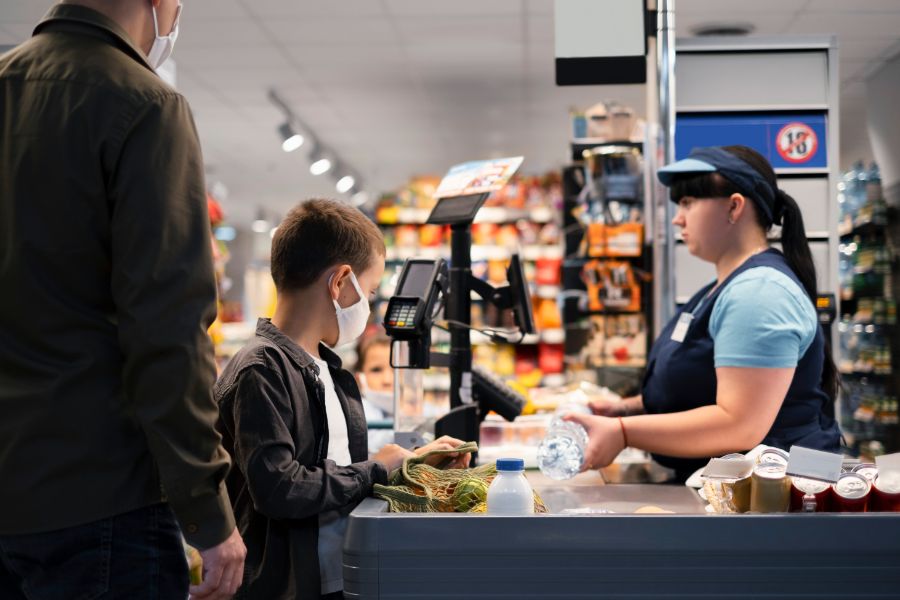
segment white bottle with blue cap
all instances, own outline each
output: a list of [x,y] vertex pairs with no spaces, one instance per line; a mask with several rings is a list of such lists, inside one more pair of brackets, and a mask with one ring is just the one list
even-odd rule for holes
[[524,460],[519,458],[501,458],[496,461],[497,475],[492,482],[487,492],[487,513],[497,515],[525,515],[534,513],[534,505],[533,492],[530,484],[524,474]]

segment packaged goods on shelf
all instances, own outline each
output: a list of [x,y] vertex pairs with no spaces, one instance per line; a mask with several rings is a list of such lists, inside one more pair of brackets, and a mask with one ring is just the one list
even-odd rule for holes
[[839,250],[840,313],[842,317],[838,325],[840,358],[838,366],[843,378],[840,422],[851,452],[870,457],[900,449],[900,428],[897,415],[898,379],[895,362],[899,351],[898,344],[896,297],[898,290],[896,241],[899,224],[895,209],[888,209],[884,199],[878,167],[874,163],[867,169],[859,161],[852,169],[843,175],[838,185],[841,242]]

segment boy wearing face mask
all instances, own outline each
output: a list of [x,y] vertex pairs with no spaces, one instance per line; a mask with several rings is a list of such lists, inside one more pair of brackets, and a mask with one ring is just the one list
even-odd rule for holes
[[[364,331],[370,314],[369,302],[374,296],[384,270],[385,248],[379,229],[358,210],[335,201],[314,198],[291,210],[277,229],[272,242],[271,269],[277,292],[276,312],[271,320],[259,319],[255,338],[230,361],[215,387],[220,409],[219,429],[235,463],[227,479],[239,528],[248,548],[244,584],[237,597],[275,599],[342,598],[341,551],[347,515],[364,498],[413,452],[390,443],[368,461],[366,423],[358,388],[351,373],[343,369],[332,348],[355,341]],[[455,448],[461,441],[443,437],[418,451]],[[466,464],[468,456],[457,457],[458,465]]]

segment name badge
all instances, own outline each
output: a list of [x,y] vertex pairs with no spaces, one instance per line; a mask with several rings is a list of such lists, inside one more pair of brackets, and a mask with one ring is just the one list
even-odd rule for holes
[[671,335],[671,341],[683,342],[693,317],[692,313],[682,313],[679,317],[679,319]]

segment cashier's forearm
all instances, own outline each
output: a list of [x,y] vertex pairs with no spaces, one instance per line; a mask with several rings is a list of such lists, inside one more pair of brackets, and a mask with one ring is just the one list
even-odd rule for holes
[[687,458],[717,456],[733,452],[744,451],[757,445],[761,440],[757,439],[758,433],[735,415],[730,414],[718,405],[712,405],[678,413],[645,415],[622,418],[627,435],[629,445],[654,453]]

